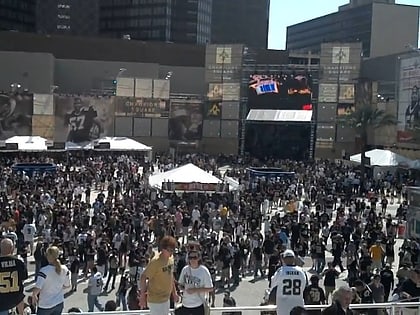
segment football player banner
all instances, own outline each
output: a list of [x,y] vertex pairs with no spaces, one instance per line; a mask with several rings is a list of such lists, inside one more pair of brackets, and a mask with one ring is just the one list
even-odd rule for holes
[[55,97],[55,131],[54,140],[57,142],[64,142],[83,143],[95,140],[105,136],[112,136],[114,132],[114,97],[88,96],[63,96],[59,95]]
[[27,136],[32,134],[32,125],[33,103],[33,94],[0,94],[0,139],[5,140],[14,136]]

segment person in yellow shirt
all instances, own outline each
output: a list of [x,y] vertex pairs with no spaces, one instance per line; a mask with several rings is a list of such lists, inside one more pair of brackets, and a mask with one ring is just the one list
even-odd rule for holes
[[384,254],[384,251],[381,245],[380,241],[376,241],[376,243],[370,247],[369,252],[371,256],[372,262],[372,268],[381,270],[382,268],[382,258]]
[[174,276],[174,260],[172,255],[177,245],[177,241],[172,236],[164,236],[160,242],[160,252],[149,262],[141,276],[140,281],[140,305],[141,309],[145,309],[148,305],[151,315],[161,315],[169,313],[170,303],[170,299],[171,295],[175,303],[178,302],[179,298],[175,287]]

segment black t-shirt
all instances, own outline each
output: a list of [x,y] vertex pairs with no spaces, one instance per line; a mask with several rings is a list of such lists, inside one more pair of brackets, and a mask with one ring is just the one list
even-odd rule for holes
[[410,302],[414,302],[419,301],[420,295],[420,288],[410,279],[406,279],[408,280],[404,281],[401,287],[401,291],[404,292],[408,293],[413,299],[410,299]]
[[324,274],[325,275],[324,280],[324,286],[326,286],[335,287],[336,283],[336,277],[340,276],[339,275],[339,273],[334,269],[327,269]]
[[0,257],[0,311],[10,310],[18,304],[23,300],[25,296],[23,292],[24,288],[23,281],[27,279],[28,277],[27,269],[22,261],[12,256],[6,257]]

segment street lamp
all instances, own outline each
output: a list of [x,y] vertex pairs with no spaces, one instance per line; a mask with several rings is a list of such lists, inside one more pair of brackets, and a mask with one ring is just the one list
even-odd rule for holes
[[16,93],[18,90],[19,89],[22,87],[20,83],[11,83],[10,85],[11,91],[12,93]]
[[167,72],[167,73],[165,77],[165,80],[168,80],[172,77],[173,73],[174,72],[171,71]]

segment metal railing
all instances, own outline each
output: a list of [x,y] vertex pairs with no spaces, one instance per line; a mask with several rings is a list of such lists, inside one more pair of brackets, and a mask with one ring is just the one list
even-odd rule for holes
[[[389,315],[399,315],[401,310],[408,308],[413,311],[416,311],[416,314],[420,314],[420,302],[390,302],[388,303],[358,304],[351,304],[349,309],[356,310],[379,309],[387,310]],[[276,305],[269,305],[265,306],[248,306],[226,307],[217,307],[211,308],[211,313],[216,314],[228,312],[245,312],[249,314],[258,314],[261,312],[272,312],[276,311],[277,307]],[[108,314],[111,315],[128,315],[133,314],[137,315],[142,314],[149,314],[149,310],[134,310],[132,311],[115,311],[109,312],[105,311],[101,312],[95,312],[71,313],[69,314],[75,315],[73,314],[98,315]],[[305,305],[305,310],[322,310],[328,307],[330,305]],[[70,313],[62,313],[66,315]],[[171,310],[172,315],[174,310]]]

